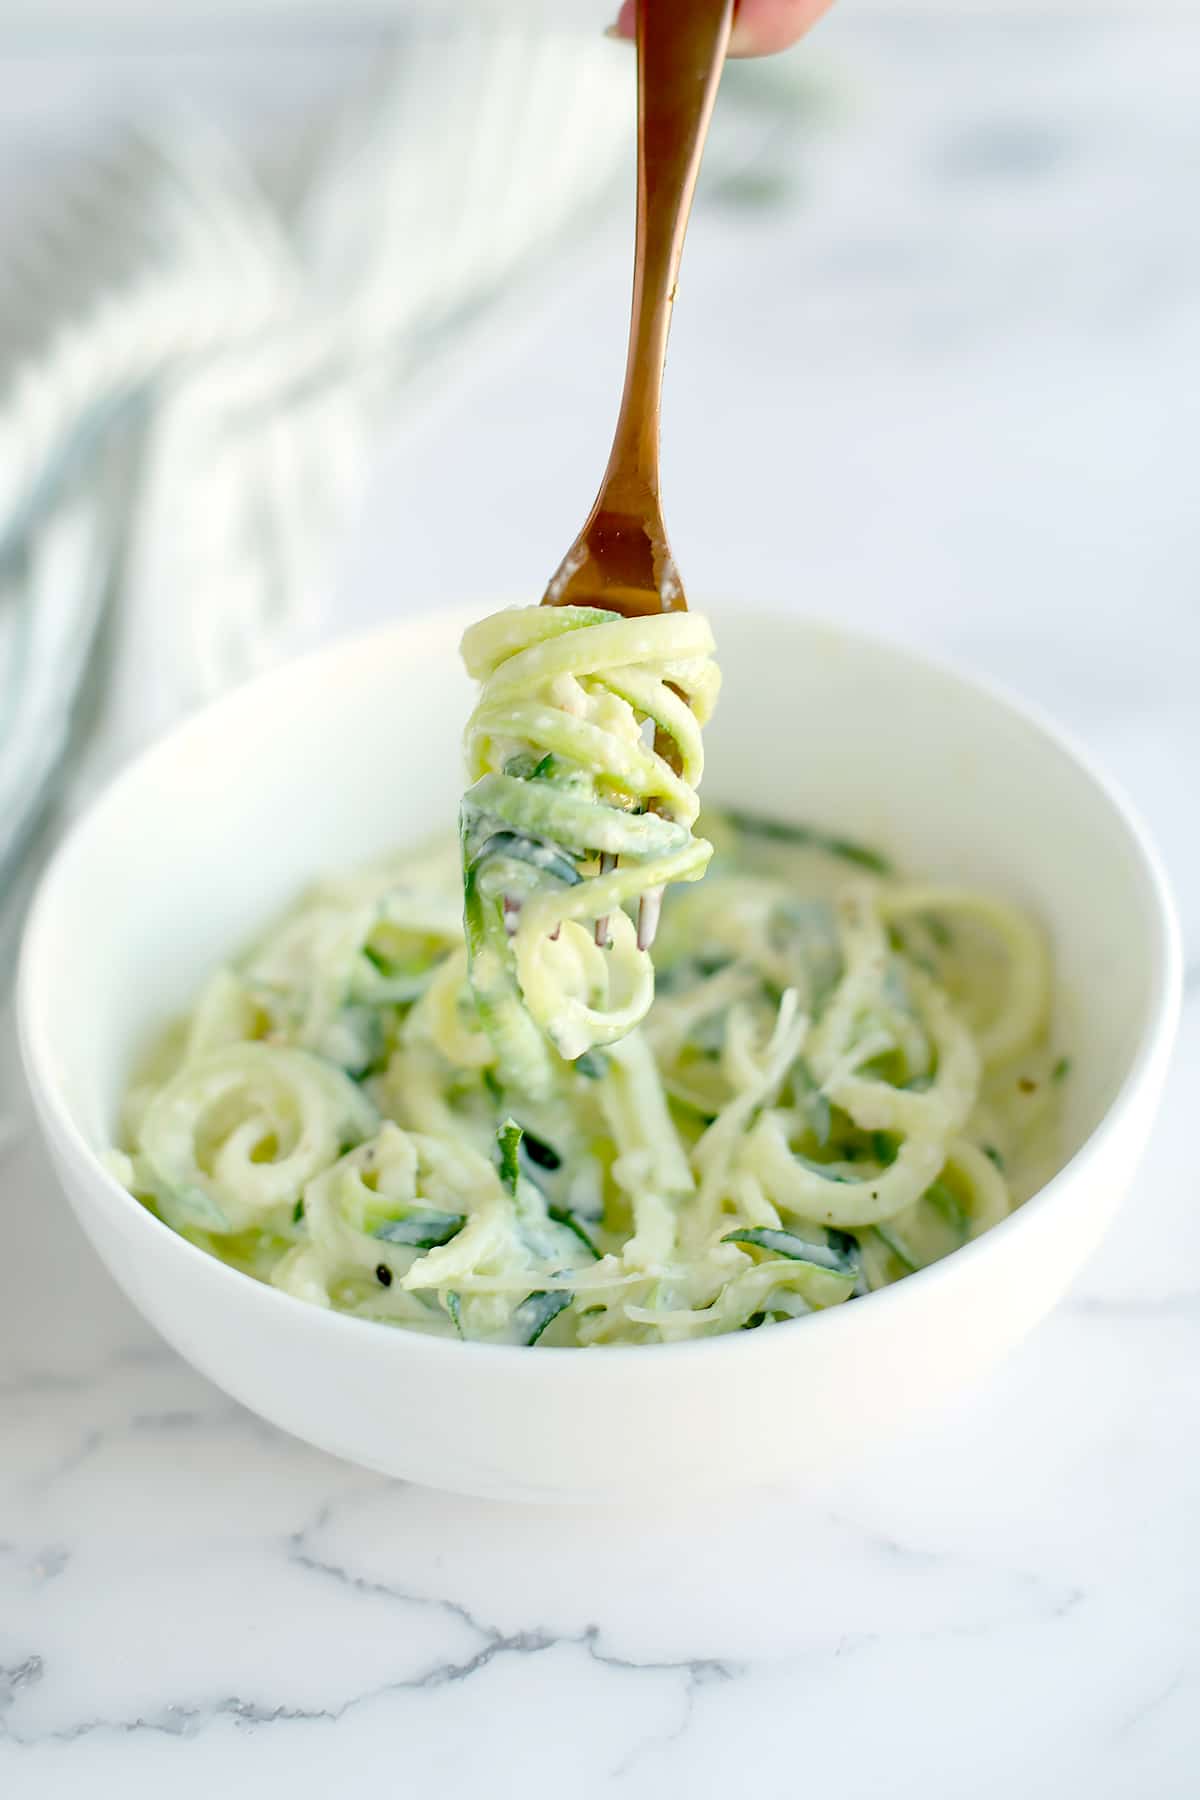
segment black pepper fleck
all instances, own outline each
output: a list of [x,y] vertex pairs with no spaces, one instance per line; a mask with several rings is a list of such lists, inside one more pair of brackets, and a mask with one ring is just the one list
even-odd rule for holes
[[388,1288],[392,1283],[393,1277],[392,1272],[386,1264],[381,1263],[376,1269],[376,1278],[383,1287]]
[[557,1170],[561,1165],[561,1158],[553,1148],[526,1131],[522,1141],[526,1152],[532,1162],[549,1171]]

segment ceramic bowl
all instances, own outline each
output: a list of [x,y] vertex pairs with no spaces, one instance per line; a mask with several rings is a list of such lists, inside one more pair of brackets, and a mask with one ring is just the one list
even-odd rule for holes
[[435,1339],[319,1310],[236,1273],[172,1233],[125,1192],[103,1165],[132,1061],[153,1029],[189,1003],[204,976],[317,874],[368,859],[454,823],[460,785],[460,733],[471,695],[455,651],[463,625],[489,608],[475,604],[336,645],[259,680],[186,722],[129,766],[70,833],[44,877],[28,926],[19,980],[19,1014],[26,1070],[49,1150],[80,1223],[129,1298],[186,1359],[253,1411],[341,1458],[431,1485],[505,1499],[633,1501],[764,1479],[801,1480],[889,1434],[974,1380],[1049,1309],[1100,1237],[1130,1184],[1160,1095],[1178,1011],[1179,951],[1171,901],[1154,852],[1130,810],[1059,732],[995,689],[907,651],[792,616],[713,608],[725,680],[721,703],[707,734],[706,795],[879,843],[907,870],[1004,891],[1036,911],[1053,937],[1062,1037],[1071,1049],[1061,1172],[1005,1223],[940,1263],[874,1296],[791,1323],[678,1345],[581,1350],[482,1346]]

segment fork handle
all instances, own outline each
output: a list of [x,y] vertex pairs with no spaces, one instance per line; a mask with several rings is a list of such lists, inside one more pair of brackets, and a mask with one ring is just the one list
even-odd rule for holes
[[598,504],[619,513],[642,511],[639,501],[648,493],[658,503],[661,391],[668,335],[682,249],[703,148],[728,43],[735,0],[637,0],[638,99],[638,196],[632,313],[624,389],[613,445]]

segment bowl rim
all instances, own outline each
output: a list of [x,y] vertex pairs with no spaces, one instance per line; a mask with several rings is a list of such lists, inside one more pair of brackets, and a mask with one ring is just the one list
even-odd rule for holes
[[[202,738],[228,713],[250,706],[272,689],[307,679],[322,664],[366,658],[380,644],[435,630],[443,638],[501,606],[529,603],[509,596],[494,601],[434,607],[320,644],[210,701],[137,752],[99,791],[72,822],[39,878],[21,939],[15,1009],[22,1062],[44,1136],[60,1145],[92,1187],[87,1204],[96,1204],[97,1190],[156,1235],[163,1256],[179,1258],[198,1278],[224,1284],[249,1307],[282,1308],[297,1327],[306,1316],[315,1332],[371,1334],[380,1354],[446,1357],[544,1369],[563,1358],[579,1362],[578,1346],[543,1345],[531,1363],[527,1347],[458,1341],[314,1306],[236,1269],[171,1230],[124,1188],[87,1141],[53,1075],[53,1026],[39,995],[39,971],[51,926],[48,916],[78,845],[160,754],[190,736]],[[700,609],[717,624],[752,618],[871,653],[882,652],[916,669],[937,674],[1010,713],[1078,771],[1103,799],[1121,827],[1142,875],[1152,971],[1139,1037],[1116,1092],[1096,1125],[1063,1166],[1006,1218],[945,1257],[868,1296],[867,1317],[882,1321],[882,1309],[920,1305],[926,1292],[985,1256],[1000,1233],[1006,1242],[1032,1227],[1062,1191],[1101,1163],[1119,1127],[1142,1093],[1164,1077],[1180,1016],[1182,985],[1181,933],[1171,886],[1152,836],[1119,783],[1101,770],[1075,737],[1040,706],[946,654],[927,654],[898,638],[777,605],[733,603],[715,598]],[[601,1367],[620,1371],[634,1357],[644,1377],[657,1368],[662,1375],[684,1359],[712,1358],[736,1342],[743,1359],[774,1353],[766,1349],[789,1324],[805,1334],[861,1330],[862,1306],[838,1305],[764,1331],[727,1333],[664,1344],[604,1345],[602,1356],[583,1359],[593,1379]]]

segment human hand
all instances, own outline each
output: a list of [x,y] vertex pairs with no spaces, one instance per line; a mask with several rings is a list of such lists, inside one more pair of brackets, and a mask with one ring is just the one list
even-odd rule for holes
[[[795,42],[828,10],[833,0],[741,0],[736,10],[729,50],[731,56],[755,56],[769,54],[786,48]],[[635,35],[636,0],[623,0],[614,29],[616,35],[632,39]]]

